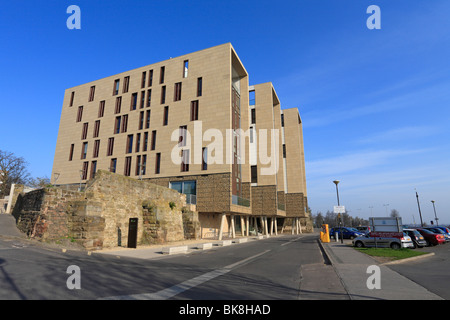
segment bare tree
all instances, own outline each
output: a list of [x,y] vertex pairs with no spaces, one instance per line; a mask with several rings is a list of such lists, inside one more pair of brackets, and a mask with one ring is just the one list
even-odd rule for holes
[[29,179],[27,184],[28,184],[29,187],[36,188],[43,188],[49,185],[50,185],[50,179],[46,176],[42,177],[38,177]]
[[396,209],[392,209],[390,215],[390,217],[397,218],[395,217],[400,217],[400,215],[398,211]]
[[24,158],[15,156],[14,153],[9,152],[0,150],[0,197],[3,197],[9,194],[10,190],[12,184],[26,184],[29,178],[29,173],[27,170],[27,163]]

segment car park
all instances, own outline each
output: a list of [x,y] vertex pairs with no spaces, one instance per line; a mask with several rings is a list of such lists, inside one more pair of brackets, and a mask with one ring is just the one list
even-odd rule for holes
[[[409,241],[406,239],[402,241],[401,238],[393,237],[383,237],[373,236],[377,233],[371,232],[360,237],[355,238],[352,242],[353,246],[361,248],[362,247],[368,247],[387,248],[398,249],[408,247],[413,247],[414,245],[409,237]],[[402,236],[405,238],[405,235]]]
[[444,244],[445,242],[445,238],[443,234],[438,234],[434,233],[429,230],[422,228],[418,228],[416,229],[419,233],[423,234],[422,235],[425,239],[427,243],[427,246],[431,246],[435,245]]
[[410,237],[413,243],[415,248],[421,248],[426,246],[427,244],[426,240],[425,239],[422,234],[420,234],[417,230],[413,229],[403,229],[403,231],[407,233]]
[[341,237],[341,231],[342,229],[342,234],[344,239],[353,239],[357,237],[359,237],[363,235],[363,233],[354,228],[346,227],[335,227],[330,229],[330,238],[334,239],[337,232],[339,240]]

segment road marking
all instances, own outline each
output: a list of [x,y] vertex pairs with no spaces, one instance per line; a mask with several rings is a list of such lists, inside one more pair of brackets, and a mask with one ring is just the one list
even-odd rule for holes
[[291,242],[294,242],[298,240],[302,238],[300,237],[297,238],[292,240],[291,240],[280,245],[283,246],[293,243]]
[[100,298],[100,300],[165,300],[173,297],[183,292],[193,288],[215,278],[223,275],[229,272],[235,268],[241,266],[250,261],[272,250],[267,250],[260,253],[224,267],[201,275],[168,288],[159,291],[154,293],[148,293],[129,295],[116,296]]

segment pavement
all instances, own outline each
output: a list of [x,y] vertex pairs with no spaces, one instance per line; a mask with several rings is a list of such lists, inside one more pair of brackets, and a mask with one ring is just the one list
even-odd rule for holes
[[[390,269],[387,264],[382,263],[367,255],[356,250],[351,247],[351,241],[344,241],[344,243],[334,241],[327,243],[319,242],[325,253],[336,272],[349,296],[353,300],[445,300],[411,280]],[[379,288],[374,285],[379,283]],[[426,257],[418,258],[419,259],[426,259]]]

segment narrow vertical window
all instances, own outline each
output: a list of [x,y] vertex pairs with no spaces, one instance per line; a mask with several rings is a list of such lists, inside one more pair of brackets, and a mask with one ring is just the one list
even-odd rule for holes
[[155,162],[155,174],[159,174],[160,172],[161,155],[161,153],[157,153],[156,155]]
[[145,91],[141,91],[140,107],[141,109],[144,108],[145,104]]
[[146,71],[142,72],[141,84],[141,88],[145,88],[146,78],[146,72],[144,72]]
[[251,183],[256,183],[258,182],[257,173],[257,166],[251,166]]
[[183,64],[184,65],[183,68],[183,78],[186,78],[188,76],[189,60],[185,60]]
[[116,98],[115,109],[115,114],[117,114],[121,112],[121,107],[122,97],[118,97]]
[[150,128],[150,121],[151,111],[149,110],[147,110],[146,114],[145,127],[146,129]]
[[151,150],[155,150],[156,148],[156,130],[154,130],[152,131],[151,144]]
[[140,176],[141,172],[141,155],[139,155],[136,157],[136,161],[135,174],[136,176]]
[[92,161],[91,164],[90,179],[93,179],[95,177],[97,166],[97,161]]
[[283,158],[286,158],[286,146],[287,145],[283,144]]
[[137,133],[136,137],[136,141],[135,152],[140,152],[141,135],[141,134],[142,133]]
[[148,86],[150,87],[152,86],[153,78],[153,69],[149,71],[149,75]]
[[197,80],[197,97],[203,96],[202,95],[202,77],[199,77]]
[[141,111],[139,116],[138,129],[139,130],[143,129],[144,119],[144,111]]
[[120,79],[116,79],[114,82],[113,93],[113,95],[117,95],[119,92],[120,83]]
[[98,118],[100,118],[104,116],[105,102],[105,100],[102,100],[101,102],[100,100],[98,114]]
[[127,137],[126,152],[124,153],[130,154],[128,153],[132,153],[133,143],[133,135],[128,135]]
[[179,138],[178,147],[181,147],[186,146],[187,132],[187,126],[180,126],[179,129]]
[[163,65],[160,69],[160,84],[163,84],[164,83],[165,73],[165,68]]
[[116,134],[120,133],[121,123],[121,116],[117,116],[115,120],[114,133],[115,134]]
[[88,123],[84,123],[83,126],[81,139],[84,140],[87,138],[88,128]]
[[75,93],[74,90],[71,94],[71,96],[69,106],[72,107],[73,105]]
[[108,141],[107,156],[111,156],[113,155],[114,145],[114,138],[109,138]]
[[113,158],[113,160],[112,158],[110,162],[110,166],[109,168],[110,172],[114,173],[116,172],[117,162],[117,158]]
[[147,174],[146,173],[147,156],[148,155],[143,155],[142,158],[141,173],[143,175]]
[[255,95],[255,91],[253,90],[249,92],[249,104],[250,106],[254,106],[256,102]]
[[208,151],[207,147],[203,147],[202,150],[202,170],[207,170],[207,155]]
[[130,76],[126,76],[124,79],[123,89],[123,93],[127,93],[129,90],[129,88]]
[[94,143],[93,158],[97,158],[99,154],[100,144],[100,140],[95,140]]
[[100,124],[100,120],[96,120],[94,126],[94,130],[93,137],[96,138],[99,136]]
[[144,133],[143,144],[143,151],[146,152],[148,147],[148,141],[149,135],[148,137],[148,132],[146,132]]
[[81,122],[82,120],[83,110],[83,106],[79,106],[78,109],[77,117],[76,122]]
[[281,114],[281,126],[284,127],[284,114]]
[[251,124],[255,124],[256,122],[256,109],[254,108],[252,109],[251,110]]
[[181,159],[181,172],[188,172],[189,170],[189,150],[182,150]]
[[131,170],[131,159],[132,161],[131,157],[127,157],[125,158],[124,175],[126,176],[130,176]]
[[190,120],[193,121],[198,120],[198,116],[199,102],[198,100],[194,100],[196,101],[191,101],[191,105]]
[[164,104],[165,103],[166,95],[166,86],[162,86],[161,89],[161,104]]
[[69,161],[72,161],[73,160],[74,144],[71,144],[70,148],[69,157]]
[[168,124],[168,119],[169,111],[169,107],[167,106],[164,107],[163,122],[163,126],[169,125]]
[[122,118],[122,125],[121,132],[123,133],[127,132],[128,119],[128,115],[123,115]]
[[85,162],[83,163],[82,174],[82,180],[86,180],[87,178],[88,170],[89,162]]
[[181,99],[181,94],[182,84],[180,81],[179,83],[175,83],[174,90],[174,101],[180,101]]
[[136,110],[137,105],[137,101],[138,95],[137,93],[133,93],[131,99],[130,111],[135,110]]
[[86,159],[87,155],[88,147],[88,142],[84,142],[83,144],[81,156],[81,159]]
[[91,86],[90,88],[89,99],[88,101],[90,102],[94,100],[95,90],[95,86]]

